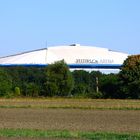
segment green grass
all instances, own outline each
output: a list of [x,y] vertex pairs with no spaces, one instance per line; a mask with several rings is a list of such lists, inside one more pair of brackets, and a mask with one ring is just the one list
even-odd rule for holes
[[24,129],[0,129],[0,136],[3,137],[22,137],[43,138],[75,138],[91,140],[140,140],[140,133],[120,133],[104,132],[79,132],[63,130],[45,130],[47,131],[42,130],[38,130]]

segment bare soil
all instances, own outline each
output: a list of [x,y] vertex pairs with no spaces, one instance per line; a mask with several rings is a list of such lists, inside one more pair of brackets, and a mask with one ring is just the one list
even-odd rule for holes
[[0,128],[23,128],[32,129],[53,130],[62,130],[83,131],[103,131],[124,132],[140,132],[140,111],[130,110],[125,110],[127,111],[121,110],[90,110],[70,109],[35,109],[27,108],[29,109],[19,108],[11,108],[13,109],[8,108],[8,109],[4,108],[0,108]]

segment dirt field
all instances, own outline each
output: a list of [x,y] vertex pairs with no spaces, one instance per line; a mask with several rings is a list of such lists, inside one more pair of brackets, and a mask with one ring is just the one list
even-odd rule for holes
[[44,130],[49,129],[54,130],[52,129],[59,130],[65,130],[80,131],[105,131],[126,132],[140,132],[140,111],[126,111],[118,110],[120,111],[114,110],[108,110],[104,111],[98,110],[90,110],[70,109],[24,109],[20,108],[18,109],[14,108],[10,109],[1,108],[0,111],[0,128],[17,128],[38,129],[42,129]]

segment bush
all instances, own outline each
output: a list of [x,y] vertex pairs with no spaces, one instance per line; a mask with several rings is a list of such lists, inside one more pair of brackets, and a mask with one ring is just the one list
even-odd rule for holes
[[20,88],[19,87],[15,87],[14,97],[15,96],[20,96],[21,95],[20,90]]

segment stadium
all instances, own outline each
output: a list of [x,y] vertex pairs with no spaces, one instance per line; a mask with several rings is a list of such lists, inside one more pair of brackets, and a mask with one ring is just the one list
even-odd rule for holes
[[46,66],[60,60],[64,59],[70,68],[71,69],[119,69],[122,65],[124,61],[128,56],[128,54],[126,53],[119,52],[110,50],[106,48],[103,48],[91,46],[82,46],[79,44],[71,44],[73,45],[65,46],[55,46],[42,49],[35,50],[21,53],[13,55],[2,57],[0,59],[0,66]]

